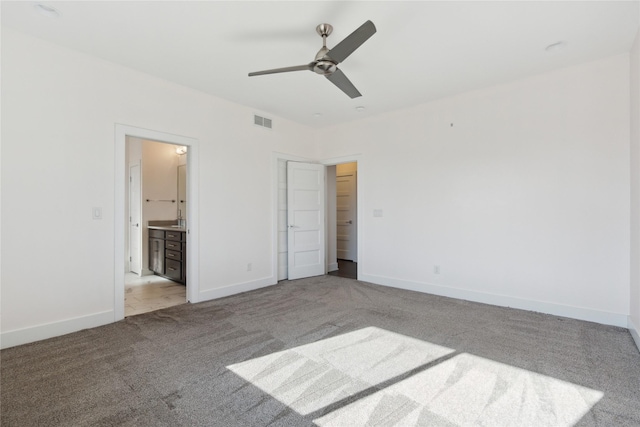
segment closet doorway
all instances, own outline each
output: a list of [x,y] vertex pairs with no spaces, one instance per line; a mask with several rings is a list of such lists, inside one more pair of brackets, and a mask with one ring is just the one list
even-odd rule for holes
[[[325,190],[324,207],[326,219],[325,258],[325,273],[340,276],[357,279],[358,261],[358,199],[357,156],[333,159],[320,163],[325,165]],[[306,160],[275,153],[274,158],[274,166],[276,173],[276,190],[275,211],[276,254],[274,266],[277,272],[277,280],[288,280],[288,237],[290,221],[287,215],[288,206],[287,193],[287,161],[301,162]],[[340,258],[337,254],[340,247]]]
[[[358,227],[357,202],[357,161],[335,165],[335,260],[334,269],[330,269],[329,274],[346,278],[357,279],[358,243],[357,235]],[[328,173],[333,173],[333,168],[328,167]],[[328,209],[334,209],[329,202]],[[332,256],[332,250],[329,255]]]

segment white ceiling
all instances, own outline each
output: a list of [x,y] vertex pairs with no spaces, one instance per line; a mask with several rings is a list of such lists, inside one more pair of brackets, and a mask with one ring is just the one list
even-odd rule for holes
[[[2,2],[2,25],[241,104],[311,126],[320,127],[414,105],[462,92],[629,51],[640,23],[639,0],[625,1],[473,1],[469,2],[439,1],[280,1],[198,1],[42,2],[60,11],[59,19],[40,14],[32,1]],[[314,32],[317,24],[327,22],[335,27],[327,43],[330,48],[367,20],[373,20],[378,32],[341,64],[341,68],[364,96],[352,100],[322,76],[306,71],[251,77],[246,74],[251,71],[305,64],[312,61],[323,40]],[[545,52],[545,47],[559,41],[566,41],[566,48],[554,53]],[[366,106],[365,112],[356,112],[355,106]]]

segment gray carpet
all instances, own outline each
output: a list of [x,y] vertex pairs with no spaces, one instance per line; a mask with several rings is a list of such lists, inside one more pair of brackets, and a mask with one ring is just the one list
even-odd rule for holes
[[132,317],[118,323],[1,351],[1,422],[3,426],[404,426],[640,426],[640,354],[625,329],[518,310],[497,307],[378,286],[332,276],[321,277],[281,283],[275,286],[206,303],[184,305]]

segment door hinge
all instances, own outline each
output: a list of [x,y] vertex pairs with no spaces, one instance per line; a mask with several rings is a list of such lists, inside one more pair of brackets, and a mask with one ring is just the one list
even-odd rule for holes
[[129,261],[131,262],[132,261],[132,257],[130,257]]

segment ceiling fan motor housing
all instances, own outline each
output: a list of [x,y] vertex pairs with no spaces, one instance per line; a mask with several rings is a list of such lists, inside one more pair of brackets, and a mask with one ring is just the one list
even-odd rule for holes
[[325,75],[329,75],[333,73],[337,68],[337,64],[329,60],[319,60],[314,63],[313,71],[318,74]]

